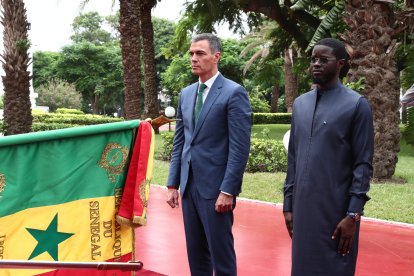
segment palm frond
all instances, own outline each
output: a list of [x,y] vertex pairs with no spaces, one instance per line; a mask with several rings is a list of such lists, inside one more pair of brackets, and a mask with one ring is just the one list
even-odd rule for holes
[[294,4],[294,5],[289,8],[292,10],[303,10],[311,5],[313,1],[311,0],[300,0],[298,1]]
[[338,1],[336,5],[331,9],[323,19],[314,34],[306,50],[304,51],[308,52],[311,48],[312,49],[314,45],[328,34],[330,29],[338,18],[341,16],[345,6],[345,1],[341,0],[343,1]]
[[243,57],[249,52],[257,47],[261,46],[262,45],[267,41],[263,39],[259,39],[254,41],[253,41],[244,48],[239,55],[239,57]]
[[247,62],[243,70],[243,74],[245,75],[247,71],[256,60],[260,57],[262,57],[263,52],[265,48],[263,48],[261,49],[254,54]]

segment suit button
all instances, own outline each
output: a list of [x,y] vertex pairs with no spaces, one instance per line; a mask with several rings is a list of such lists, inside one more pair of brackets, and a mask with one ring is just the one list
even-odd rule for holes
[[188,164],[190,164],[190,161],[188,161]]

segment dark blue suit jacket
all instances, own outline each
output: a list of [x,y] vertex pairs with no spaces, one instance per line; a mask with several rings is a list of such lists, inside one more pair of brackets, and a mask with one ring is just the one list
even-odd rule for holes
[[206,199],[217,198],[221,191],[237,196],[241,191],[242,178],[248,158],[250,147],[251,121],[251,111],[247,93],[243,87],[219,74],[209,91],[196,126],[194,126],[193,119],[198,83],[192,84],[181,91],[177,112],[177,120],[169,176],[167,185],[179,188],[182,197],[186,187],[191,167],[193,172],[193,180],[201,196]]

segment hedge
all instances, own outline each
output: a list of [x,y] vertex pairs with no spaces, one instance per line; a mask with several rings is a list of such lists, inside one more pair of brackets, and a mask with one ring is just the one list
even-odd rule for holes
[[84,114],[84,112],[80,110],[76,109],[62,108],[57,108],[57,111],[56,109],[55,113],[66,114]]
[[[76,110],[71,110],[67,109],[62,111],[62,113],[48,113],[41,111],[33,111],[32,114],[33,118],[32,127],[32,132],[60,129],[80,126],[101,124],[108,123],[123,121],[123,118],[117,118],[98,115],[82,114],[83,113],[77,114]],[[3,129],[4,122],[0,119],[0,133]]]
[[291,118],[292,114],[290,113],[254,113],[252,117],[253,119],[253,124],[291,124]]
[[121,118],[117,118],[98,115],[82,114],[76,114],[54,113],[33,113],[33,123],[37,123],[60,124],[83,125],[91,125],[107,123],[122,121],[125,119]]
[[[287,166],[287,154],[282,141],[267,139],[251,138],[251,147],[247,164],[246,169],[247,172],[286,172]],[[173,145],[174,132],[165,132],[161,134],[162,140],[162,146],[161,159],[165,161],[170,161],[171,157]]]

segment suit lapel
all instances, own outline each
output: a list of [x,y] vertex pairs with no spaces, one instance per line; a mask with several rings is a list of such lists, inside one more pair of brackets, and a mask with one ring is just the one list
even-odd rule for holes
[[224,79],[222,75],[220,74],[219,74],[209,91],[206,99],[203,105],[197,124],[195,127],[193,134],[193,140],[199,131],[210,111],[212,106],[220,94],[221,93]]

